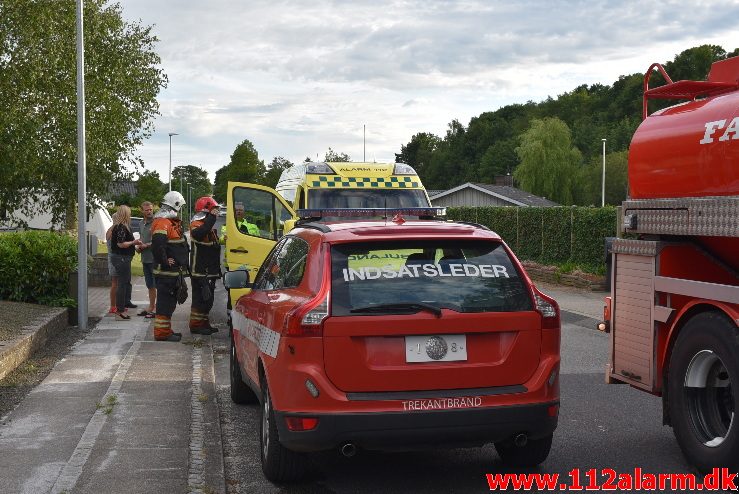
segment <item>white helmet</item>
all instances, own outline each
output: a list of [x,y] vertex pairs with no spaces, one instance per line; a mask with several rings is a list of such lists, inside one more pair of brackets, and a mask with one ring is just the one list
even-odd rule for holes
[[184,197],[177,191],[170,191],[165,194],[161,202],[162,205],[167,205],[176,212],[179,212],[182,207],[186,204]]

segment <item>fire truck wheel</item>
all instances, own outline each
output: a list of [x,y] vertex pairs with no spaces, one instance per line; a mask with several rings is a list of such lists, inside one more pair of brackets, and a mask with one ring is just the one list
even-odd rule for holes
[[715,467],[726,467],[735,469],[739,467],[739,418],[735,415],[739,407],[739,328],[724,316],[713,311],[696,315],[688,321],[677,338],[670,361],[668,377],[668,405],[676,438],[686,459],[704,473]]
[[524,446],[517,446],[512,439],[495,443],[495,448],[503,463],[513,466],[522,467],[531,467],[536,466],[545,461],[549,454],[552,442],[553,434],[549,435],[539,439],[529,439]]
[[252,404],[258,402],[258,397],[253,391],[243,380],[236,353],[233,335],[230,339],[230,391],[232,402],[239,404]]
[[268,480],[278,483],[287,483],[299,480],[304,476],[307,470],[307,460],[305,455],[286,449],[279,441],[278,432],[268,386],[265,379],[262,383],[263,392],[261,410],[261,416],[259,432],[262,470]]

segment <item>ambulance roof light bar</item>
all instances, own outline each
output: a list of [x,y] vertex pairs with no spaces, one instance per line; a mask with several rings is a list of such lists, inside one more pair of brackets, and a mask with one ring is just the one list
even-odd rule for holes
[[446,207],[408,207],[406,208],[329,208],[297,209],[297,216],[302,220],[315,220],[327,217],[353,218],[362,217],[364,218],[369,217],[391,218],[397,215],[406,216],[416,216],[426,219],[440,219],[446,216]]

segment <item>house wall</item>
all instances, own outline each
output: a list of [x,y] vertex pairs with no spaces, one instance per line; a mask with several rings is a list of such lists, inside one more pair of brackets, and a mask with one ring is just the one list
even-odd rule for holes
[[438,207],[455,207],[502,206],[514,206],[515,204],[479,191],[471,188],[466,188],[445,196],[437,198],[431,198],[432,205]]

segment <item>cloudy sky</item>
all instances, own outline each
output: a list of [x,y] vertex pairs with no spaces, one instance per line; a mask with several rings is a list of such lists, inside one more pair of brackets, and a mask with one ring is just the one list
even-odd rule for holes
[[581,84],[611,84],[619,75],[645,71],[652,62],[666,62],[685,49],[705,43],[722,45],[728,52],[739,46],[739,0],[622,1],[364,0],[359,1],[203,0],[120,0],[125,18],[152,26],[160,41],[157,48],[170,84],[159,96],[161,115],[156,119],[154,135],[138,150],[148,169],[157,170],[166,181],[169,157],[169,131],[180,134],[172,138],[172,165],[193,164],[205,167],[212,179],[216,170],[228,163],[230,155],[239,143],[249,138],[266,164],[279,155],[298,163],[307,156],[322,159],[328,147],[349,154],[355,162],[363,158],[363,125],[366,125],[366,160],[390,161],[415,132],[430,132],[443,136],[449,122],[456,118],[466,126],[472,117],[508,104],[554,97]]

